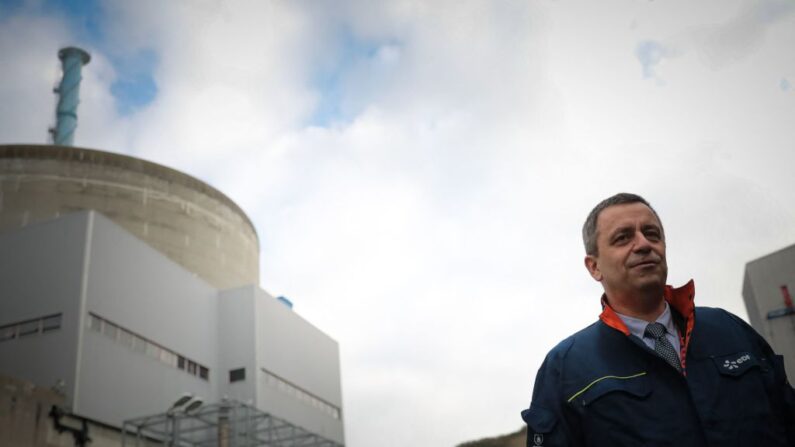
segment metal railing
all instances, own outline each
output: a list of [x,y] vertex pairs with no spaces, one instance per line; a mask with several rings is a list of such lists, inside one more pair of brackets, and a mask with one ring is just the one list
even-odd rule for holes
[[275,417],[252,406],[232,400],[224,400],[219,403],[204,405],[192,411],[172,410],[162,413],[128,420],[123,423],[122,432],[122,447],[133,446],[137,447],[159,443],[171,447],[255,447],[259,446],[272,447],[344,447],[344,445],[310,432],[285,420]]

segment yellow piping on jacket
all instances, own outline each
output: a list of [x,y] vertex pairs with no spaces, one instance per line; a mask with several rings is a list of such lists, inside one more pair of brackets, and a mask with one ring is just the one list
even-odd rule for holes
[[606,379],[619,379],[623,380],[635,378],[646,375],[646,372],[642,372],[629,376],[616,376],[612,375],[604,376],[594,380],[585,387],[570,397],[567,401],[569,403],[577,397],[586,391],[594,385],[599,382]]

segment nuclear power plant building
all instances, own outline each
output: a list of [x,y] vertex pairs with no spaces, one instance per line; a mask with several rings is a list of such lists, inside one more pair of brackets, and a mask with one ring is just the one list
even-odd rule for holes
[[746,265],[742,292],[751,325],[766,339],[775,352],[783,356],[788,377],[791,383],[795,381],[795,305],[791,294],[795,292],[795,244],[747,263]]
[[[297,314],[288,300],[271,296],[259,287],[259,243],[255,229],[246,214],[220,191],[184,173],[130,156],[61,145],[0,145],[0,375],[27,380],[38,386],[54,389],[65,396],[65,411],[87,420],[169,445],[243,445],[340,446],[345,443],[338,343]],[[244,438],[251,442],[235,444],[232,440]]]

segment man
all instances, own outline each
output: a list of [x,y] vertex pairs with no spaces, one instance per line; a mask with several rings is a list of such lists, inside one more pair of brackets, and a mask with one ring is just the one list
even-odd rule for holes
[[531,405],[521,414],[528,427],[527,446],[744,446],[795,446],[795,392],[787,381],[781,356],[776,356],[766,342],[748,324],[722,309],[695,307],[693,281],[678,289],[666,285],[667,271],[664,230],[658,215],[647,201],[634,194],[621,193],[602,201],[590,213],[583,228],[583,238],[586,250],[585,265],[591,276],[603,285],[602,312],[597,322],[564,340],[549,352],[537,375]]

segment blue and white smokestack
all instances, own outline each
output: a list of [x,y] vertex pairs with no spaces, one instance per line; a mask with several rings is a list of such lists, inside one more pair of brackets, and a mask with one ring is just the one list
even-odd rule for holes
[[56,112],[56,125],[53,134],[54,144],[69,146],[73,145],[75,130],[77,126],[77,109],[79,102],[79,88],[82,78],[81,74],[82,66],[90,62],[90,55],[82,49],[74,47],[66,47],[58,51],[58,56],[62,63],[63,75],[60,85],[54,90],[59,96]]

